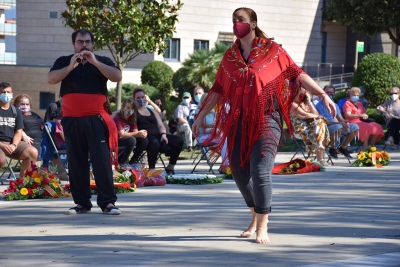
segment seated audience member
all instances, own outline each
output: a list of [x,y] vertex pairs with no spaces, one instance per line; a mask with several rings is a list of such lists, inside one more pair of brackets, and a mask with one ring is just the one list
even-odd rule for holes
[[344,117],[351,123],[356,123],[359,127],[359,138],[363,143],[364,149],[368,148],[368,140],[371,135],[371,140],[370,145],[375,147],[375,143],[381,139],[384,135],[382,127],[380,124],[373,122],[368,122],[368,116],[365,109],[362,104],[359,100],[359,96],[361,91],[358,87],[354,87],[349,90],[351,100],[345,102],[343,109]]
[[168,122],[168,126],[170,134],[177,135],[179,135],[179,132],[177,130],[177,123],[174,119],[170,119]]
[[[215,123],[216,116],[215,118],[216,113],[215,109],[212,109],[205,117],[203,122],[202,127],[199,128],[199,135],[198,140],[200,144],[203,144],[205,140],[209,139],[211,131],[213,130]],[[221,157],[223,161],[221,164],[221,169],[224,171],[229,164],[229,161],[227,155],[227,148],[226,139],[222,150],[221,151]],[[197,115],[200,110],[201,109],[206,98],[208,94],[206,93],[204,94],[203,94],[199,102],[195,115]],[[214,142],[219,142],[219,140],[214,140],[216,141]],[[210,141],[212,143],[215,141]]]
[[114,117],[113,119],[116,125],[119,137],[118,142],[118,147],[125,147],[123,153],[119,156],[118,160],[121,167],[125,167],[132,164],[137,163],[138,159],[133,157],[129,161],[129,156],[135,149],[135,147],[142,151],[147,147],[146,136],[147,138],[147,130],[142,130],[138,131],[136,121],[137,108],[133,99],[125,99],[121,105],[121,109],[119,111]]
[[[147,143],[145,147],[147,154],[149,169],[154,169],[157,159],[159,151],[160,152],[170,156],[168,166],[166,166],[166,170],[167,174],[175,174],[174,169],[183,146],[183,139],[179,136],[166,134],[166,129],[159,116],[158,113],[146,108],[147,102],[143,89],[138,88],[133,91],[133,99],[135,100],[138,111],[136,115],[137,117],[137,121],[138,131],[145,130],[147,131]],[[132,159],[137,161],[144,150],[137,147],[135,151]],[[138,135],[136,139],[145,138],[145,136]]]
[[[317,103],[316,108],[320,115],[326,118],[331,141],[330,146],[329,152],[328,152],[331,157],[337,159],[338,150],[342,154],[347,158],[351,159],[352,158],[347,148],[350,143],[354,138],[359,128],[358,125],[353,123],[349,124],[341,115],[340,110],[336,103],[336,117],[333,117],[331,113],[326,108],[322,101]],[[335,94],[335,90],[333,86],[324,87],[324,91],[333,99]],[[342,143],[338,149],[336,149],[340,136],[346,136],[345,140]]]
[[191,128],[193,124],[196,110],[197,110],[201,97],[204,93],[204,89],[202,87],[196,86],[193,91],[194,95],[194,99],[190,102],[190,110],[188,120],[190,127]]
[[149,109],[155,110],[156,112],[160,113],[161,111],[161,110],[158,105],[153,102],[147,94],[145,95],[147,102],[147,106],[145,106]]
[[31,97],[26,94],[19,94],[14,98],[13,105],[17,108],[21,110],[23,117],[23,122],[24,128],[22,132],[22,140],[31,145],[33,145],[39,152],[44,123],[45,123],[39,115],[31,111]]
[[182,104],[179,105],[175,110],[175,116],[174,116],[178,124],[178,131],[184,133],[187,147],[187,151],[192,151],[192,132],[190,126],[188,122],[188,118],[190,113],[190,105],[191,97],[190,93],[186,92],[184,94],[183,92]]
[[302,87],[300,95],[292,102],[291,115],[291,119],[294,129],[295,134],[295,138],[303,140],[304,143],[309,154],[312,152],[316,152],[317,160],[325,166],[331,166],[324,161],[325,146],[330,142],[328,127],[327,129],[326,119],[323,116],[319,115],[317,111],[310,101],[310,97]]
[[[62,108],[57,108],[52,114],[51,118],[54,123],[55,121],[54,137],[54,141],[56,146],[58,150],[66,150],[66,146],[64,133],[62,123],[61,125],[62,113]],[[59,177],[61,181],[62,180],[68,180],[68,177],[66,173],[65,174],[65,169],[63,168],[61,160],[55,155],[54,159],[53,160],[53,166],[57,166],[57,177]]]
[[[328,91],[332,92],[333,90],[333,95],[334,97],[335,91],[335,87],[331,85],[325,85],[323,89],[325,92]],[[315,107],[316,107],[316,106],[321,100],[322,99],[318,96],[314,97],[314,98],[312,102]],[[332,101],[334,101],[333,98],[333,97],[331,97]]]
[[51,118],[51,117],[53,113],[57,108],[61,108],[62,106],[62,98],[63,97],[59,96],[59,100],[50,104],[47,109],[45,113],[44,120],[46,122],[53,120]]
[[38,156],[38,152],[36,148],[22,140],[23,120],[23,116],[20,109],[15,108],[10,102],[13,98],[12,86],[7,82],[2,82],[0,85],[0,121],[7,123],[0,123],[0,169],[6,164],[6,157],[18,160],[22,160],[20,171],[20,176],[22,177],[26,170],[31,170],[31,163],[35,164]]
[[399,91],[399,87],[392,87],[390,91],[390,96],[391,100],[389,100],[382,104],[377,107],[377,111],[383,113],[386,119],[387,123],[389,127],[389,136],[384,145],[394,145],[391,150],[398,150],[399,143],[400,119],[400,106]]
[[162,121],[166,129],[168,135],[169,133],[170,135],[170,130],[168,124],[166,115],[166,111],[163,107],[163,104],[161,98],[156,98],[158,99],[155,99],[154,103],[158,106],[160,110],[159,114]]

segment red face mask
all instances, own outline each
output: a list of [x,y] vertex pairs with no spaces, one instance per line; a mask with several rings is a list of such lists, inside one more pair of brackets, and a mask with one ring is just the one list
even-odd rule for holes
[[249,34],[251,30],[250,25],[249,23],[245,23],[237,21],[235,22],[234,23],[233,28],[235,36],[240,39],[241,38],[242,38]]

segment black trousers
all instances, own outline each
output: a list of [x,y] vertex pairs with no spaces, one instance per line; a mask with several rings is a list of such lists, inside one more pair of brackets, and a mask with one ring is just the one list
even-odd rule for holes
[[[145,138],[139,138],[136,140],[143,140],[143,144],[141,146],[137,144],[132,160],[138,161],[138,159],[145,149],[147,151],[148,163],[150,169],[154,169],[156,164],[157,158],[159,152],[164,153],[166,151],[161,151],[160,148],[161,140],[161,136],[156,137],[149,135]],[[169,163],[170,164],[175,166],[183,147],[183,140],[180,136],[172,135],[167,134],[168,144],[172,151],[168,155],[170,156]]]
[[400,145],[399,142],[400,120],[400,119],[392,118],[390,122],[389,121],[390,132],[390,136],[392,136],[394,140],[394,144],[399,145]]
[[68,160],[70,177],[70,186],[73,199],[75,203],[85,207],[92,207],[91,199],[90,180],[89,154],[93,168],[93,172],[98,191],[97,201],[97,205],[103,209],[110,203],[115,203],[117,199],[114,189],[112,171],[110,164],[110,150],[108,144],[108,131],[104,122],[100,115],[96,115],[79,118],[67,117],[62,118],[62,125],[64,130]]
[[123,164],[128,163],[128,160],[131,153],[135,148],[136,144],[136,138],[133,136],[128,136],[130,137],[120,138],[118,140],[118,147],[124,147],[124,149],[121,154],[120,153],[120,151],[118,151],[119,155],[120,154],[119,158],[118,159],[119,164]]

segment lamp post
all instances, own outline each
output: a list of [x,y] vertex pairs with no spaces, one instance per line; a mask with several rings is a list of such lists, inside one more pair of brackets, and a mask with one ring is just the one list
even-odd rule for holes
[[361,52],[361,53],[364,52],[364,42],[362,41],[358,41],[357,39],[356,43],[355,60],[354,70],[356,70],[358,65],[358,53]]

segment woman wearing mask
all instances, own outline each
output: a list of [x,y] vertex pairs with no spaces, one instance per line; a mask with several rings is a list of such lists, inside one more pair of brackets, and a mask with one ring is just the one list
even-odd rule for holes
[[398,150],[399,143],[400,119],[400,110],[399,87],[392,87],[390,91],[390,96],[391,100],[389,100],[377,107],[377,111],[383,113],[385,117],[390,129],[389,136],[384,145],[394,145],[391,150]]
[[359,127],[359,138],[363,143],[363,147],[365,150],[368,146],[368,141],[371,135],[371,140],[370,145],[375,147],[375,143],[381,139],[384,135],[383,130],[381,125],[372,121],[368,122],[368,116],[365,109],[359,99],[361,91],[358,87],[352,87],[349,92],[350,100],[346,101],[343,106],[343,110],[344,116],[348,121],[350,123],[356,123]]
[[23,119],[24,129],[22,133],[22,139],[27,143],[33,145],[40,152],[40,146],[42,134],[42,131],[44,127],[44,120],[37,114],[31,111],[31,97],[26,94],[18,94],[14,99],[13,104],[15,107],[20,109],[23,115]]
[[166,129],[166,133],[169,134],[170,134],[170,132],[167,119],[166,116],[166,111],[163,107],[163,104],[161,98],[156,98],[154,102],[155,104],[160,110],[159,114],[162,121]]
[[174,169],[180,153],[182,151],[183,141],[181,137],[174,135],[168,135],[159,115],[151,109],[146,108],[147,100],[144,91],[138,88],[133,91],[133,96],[138,112],[136,113],[137,125],[138,130],[133,133],[146,131],[146,135],[142,134],[138,134],[135,136],[138,140],[141,138],[148,138],[144,142],[143,148],[136,148],[133,156],[131,160],[137,161],[145,149],[147,154],[149,169],[155,169],[156,160],[159,152],[166,153],[170,156],[169,163],[165,170],[166,170],[167,174],[175,174]]
[[252,220],[249,226],[240,236],[249,237],[256,233],[256,243],[265,244],[269,242],[267,230],[268,216],[272,208],[272,189],[271,172],[282,132],[281,116],[285,120],[290,132],[294,130],[289,118],[291,103],[303,87],[314,95],[320,96],[327,109],[335,115],[335,107],[333,102],[313,80],[298,67],[283,48],[265,35],[258,26],[256,13],[251,8],[238,8],[232,13],[233,31],[237,38],[235,42],[225,53],[217,73],[215,82],[209,92],[204,104],[193,125],[193,131],[197,136],[204,118],[211,110],[217,104],[220,109],[216,114],[215,127],[210,134],[209,143],[216,138],[220,141],[214,152],[220,153],[224,144],[223,140],[227,139],[227,149],[233,177],[252,215]]

